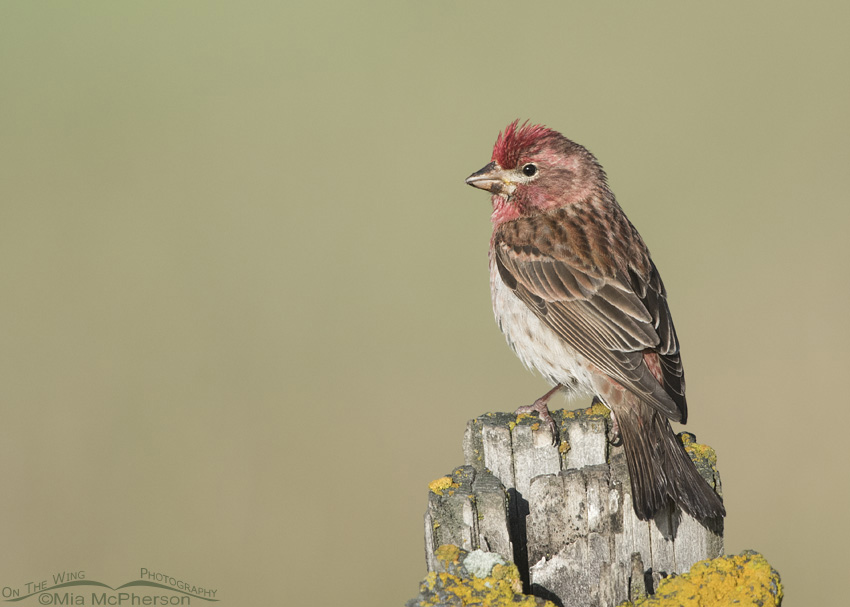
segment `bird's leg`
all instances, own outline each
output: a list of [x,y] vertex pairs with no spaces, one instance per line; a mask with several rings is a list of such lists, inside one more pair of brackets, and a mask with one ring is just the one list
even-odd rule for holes
[[598,404],[601,404],[609,409],[612,426],[611,433],[612,439],[609,441],[612,446],[620,446],[622,443],[622,438],[620,434],[618,422],[613,410],[598,396],[594,395],[591,406]]
[[539,398],[531,405],[519,407],[515,412],[515,415],[525,414],[537,412],[540,420],[547,424],[551,432],[553,445],[558,442],[558,435],[556,425],[548,409],[548,402],[554,394],[562,388],[562,384],[557,384],[555,387]]

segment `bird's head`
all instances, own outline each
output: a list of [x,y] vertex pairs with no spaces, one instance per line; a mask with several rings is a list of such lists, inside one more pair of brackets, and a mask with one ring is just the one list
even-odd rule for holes
[[555,131],[541,125],[519,124],[518,120],[510,124],[497,138],[490,163],[467,178],[465,183],[492,193],[494,223],[501,223],[520,217],[543,212],[587,199],[601,188],[607,189],[604,172],[594,157],[589,151]]

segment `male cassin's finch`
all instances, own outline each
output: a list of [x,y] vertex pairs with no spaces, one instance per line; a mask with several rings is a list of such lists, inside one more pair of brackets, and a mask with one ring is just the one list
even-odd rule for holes
[[626,217],[609,188],[602,167],[588,150],[547,127],[513,122],[498,136],[490,163],[465,181],[470,185],[492,192],[493,233],[489,252],[492,300],[496,319],[510,346],[527,366],[537,369],[555,388],[528,407],[521,407],[517,412],[536,412],[555,430],[546,402],[561,388],[597,397],[611,409],[614,425],[623,441],[631,483],[634,509],[638,517],[647,521],[671,501],[700,520],[725,516],[724,504],[710,486],[702,479],[671,427],[669,420],[685,423],[687,416],[684,378],[678,343],[661,278],[640,235]]

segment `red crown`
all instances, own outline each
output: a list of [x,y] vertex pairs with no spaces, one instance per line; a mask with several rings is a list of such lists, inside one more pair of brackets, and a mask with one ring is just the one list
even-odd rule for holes
[[500,133],[495,144],[491,160],[495,161],[503,168],[516,168],[522,153],[529,151],[555,131],[553,131],[542,125],[530,125],[527,121],[519,127],[519,120],[515,120]]

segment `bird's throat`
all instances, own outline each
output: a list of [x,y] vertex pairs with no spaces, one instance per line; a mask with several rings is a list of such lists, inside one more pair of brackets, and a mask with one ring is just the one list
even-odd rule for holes
[[499,194],[492,196],[492,201],[493,211],[491,215],[491,221],[495,227],[509,221],[513,221],[522,215],[522,210],[518,200],[514,197],[509,197]]

